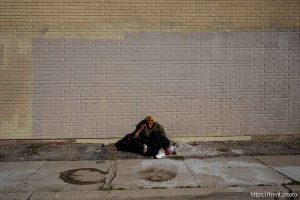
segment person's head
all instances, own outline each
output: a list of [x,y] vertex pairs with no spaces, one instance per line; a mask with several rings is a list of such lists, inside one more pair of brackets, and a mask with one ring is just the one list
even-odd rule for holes
[[150,115],[146,117],[145,120],[147,124],[148,129],[149,128],[152,128],[154,124],[155,120],[156,119],[152,116]]

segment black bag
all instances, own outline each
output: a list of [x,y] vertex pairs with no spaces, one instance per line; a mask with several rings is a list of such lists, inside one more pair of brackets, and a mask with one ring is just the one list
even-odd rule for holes
[[116,146],[118,150],[122,151],[126,151],[129,152],[133,151],[131,143],[133,139],[133,138],[132,134],[128,134],[125,136],[114,145]]

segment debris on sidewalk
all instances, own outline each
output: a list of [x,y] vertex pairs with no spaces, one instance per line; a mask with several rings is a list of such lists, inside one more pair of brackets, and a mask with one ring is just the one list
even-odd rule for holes
[[[58,161],[63,160],[67,161],[82,160],[106,160],[129,159],[152,159],[152,157],[146,157],[135,153],[118,151],[113,144],[106,145],[100,144],[81,144],[77,143],[59,144],[44,144],[5,144],[0,145],[0,161],[4,162],[17,161]],[[295,140],[293,141],[278,141],[274,142],[258,141],[222,141],[214,142],[194,142],[190,143],[182,142],[176,142],[176,150],[177,154],[168,156],[167,157],[176,159],[199,158],[204,158],[226,156],[248,156],[271,155],[297,155],[300,151],[300,140]]]

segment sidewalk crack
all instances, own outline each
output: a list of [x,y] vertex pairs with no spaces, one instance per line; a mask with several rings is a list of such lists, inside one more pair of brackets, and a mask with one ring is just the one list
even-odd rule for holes
[[30,200],[33,194],[32,192],[27,199],[28,200]]
[[185,162],[186,161],[183,161],[184,165],[185,165],[192,176],[194,180],[197,185],[198,189],[199,188],[201,187],[199,182],[197,180],[193,173],[189,167]]
[[[15,189],[17,187],[26,181],[35,174],[43,167],[48,163],[48,161],[44,161],[46,162],[44,163],[36,170],[30,175],[15,186]],[[31,195],[30,196],[31,198]]]
[[251,156],[252,158],[264,165],[270,169],[276,172],[286,178],[290,180],[291,182],[292,179],[283,173],[275,169],[264,162],[260,160],[254,156]]
[[111,168],[111,171],[107,184],[102,188],[106,190],[111,190],[112,188],[111,183],[112,185],[112,182],[115,178],[117,174],[117,161],[114,161],[114,162],[110,168]]

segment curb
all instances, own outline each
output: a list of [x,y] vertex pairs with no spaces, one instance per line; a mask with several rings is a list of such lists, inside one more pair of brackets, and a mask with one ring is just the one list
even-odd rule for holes
[[[210,188],[183,188],[161,189],[151,189],[129,190],[120,190],[98,191],[79,191],[57,192],[46,192],[24,193],[0,193],[0,197],[5,197],[6,200],[19,199],[15,197],[28,196],[30,200],[51,200],[55,199],[66,200],[76,200],[87,199],[91,200],[122,199],[122,200],[133,199],[173,199],[179,200],[180,199],[216,199],[226,197],[229,199],[235,199],[237,196],[240,199],[253,199],[258,198],[252,195],[255,193],[263,193],[267,192],[274,193],[290,193],[287,189],[281,186],[251,186],[249,187],[232,187]],[[280,198],[283,199],[289,199],[287,198]]]

